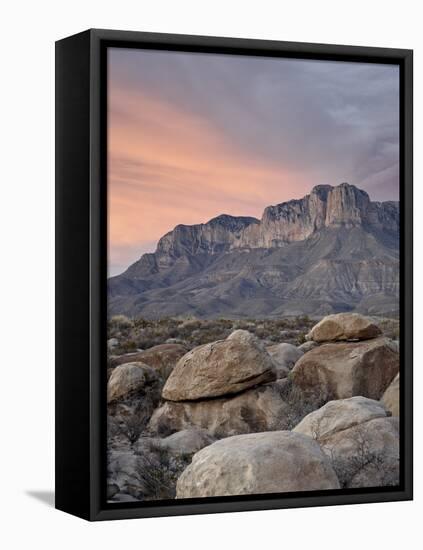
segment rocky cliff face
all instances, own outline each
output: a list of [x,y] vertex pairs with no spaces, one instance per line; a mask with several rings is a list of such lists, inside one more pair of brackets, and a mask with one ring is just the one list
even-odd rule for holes
[[247,226],[231,248],[240,247],[254,248],[261,247],[268,248],[282,246],[286,243],[307,239],[315,232],[324,228],[335,227],[354,228],[352,227],[377,226],[381,231],[398,232],[399,217],[397,204],[392,202],[386,203],[371,202],[367,193],[347,183],[335,187],[324,185],[314,187],[310,194],[299,200],[294,200],[274,206],[270,206],[265,209],[260,223]]
[[220,215],[206,223],[191,226],[183,225],[176,226],[174,230],[168,233],[159,240],[157,247],[156,255],[159,257],[159,267],[167,267],[172,260],[179,257],[188,255],[209,254],[218,254],[228,250],[232,247],[236,247],[238,241],[246,228],[252,225],[259,225],[259,220],[251,217],[235,217],[227,215]]
[[222,316],[281,315],[285,305],[287,313],[327,313],[363,307],[366,312],[392,313],[398,308],[398,262],[399,206],[397,202],[372,202],[366,192],[346,183],[337,186],[323,185],[314,187],[305,197],[265,208],[261,219],[221,215],[204,224],[192,225],[179,225],[160,239],[155,253],[144,255],[123,274],[109,280],[109,308],[111,313],[152,316],[175,315]]

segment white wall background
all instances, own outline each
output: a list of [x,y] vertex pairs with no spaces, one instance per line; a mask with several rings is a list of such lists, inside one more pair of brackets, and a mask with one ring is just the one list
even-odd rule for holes
[[90,27],[316,42],[415,48],[415,89],[416,331],[417,349],[422,328],[419,311],[423,305],[420,281],[422,256],[423,225],[419,205],[423,204],[422,164],[418,153],[422,151],[423,45],[421,3],[413,0],[296,1],[202,0],[124,0],[16,1],[1,6],[0,90],[1,190],[0,210],[1,268],[0,299],[1,369],[0,388],[0,509],[0,539],[4,548],[115,548],[223,548],[339,548],[348,549],[381,547],[385,550],[405,547],[416,548],[421,537],[422,505],[422,412],[419,397],[422,385],[420,354],[416,349],[415,374],[416,399],[415,502],[142,520],[90,524],[57,511],[45,503],[54,484],[54,285],[54,41]]

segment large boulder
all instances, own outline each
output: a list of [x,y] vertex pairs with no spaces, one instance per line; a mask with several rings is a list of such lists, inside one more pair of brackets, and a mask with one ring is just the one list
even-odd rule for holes
[[150,386],[155,386],[158,380],[158,376],[155,370],[143,363],[139,362],[133,362],[116,367],[113,371],[109,379],[107,387],[107,402],[111,403],[120,399],[126,398],[139,392],[144,391]]
[[342,399],[360,395],[368,398],[379,400],[390,383],[399,370],[399,355],[388,338],[381,337],[363,342],[324,344],[304,354],[298,361],[291,372],[292,379],[305,393],[319,395],[323,400]]
[[218,398],[199,401],[183,402],[177,402],[167,401],[153,413],[149,426],[151,431],[163,436],[194,426],[205,429],[215,437],[225,437],[238,434],[280,429],[283,418],[289,414],[289,407],[281,395],[282,390],[276,381],[270,384],[265,384],[228,398]]
[[317,342],[355,340],[364,340],[379,337],[382,333],[381,329],[370,319],[362,315],[355,313],[339,313],[324,317],[318,324],[313,327],[306,337],[309,340]]
[[298,359],[304,354],[304,352],[292,344],[286,343],[281,343],[267,347],[267,351],[273,360],[276,368],[277,379],[285,378],[293,367]]
[[195,454],[191,463],[178,479],[177,486],[177,498],[188,498],[289,492],[334,489],[339,488],[338,479],[328,459],[314,440],[306,436],[287,431],[272,432],[241,435],[227,438],[216,442]]
[[338,431],[327,437],[318,440],[325,454],[329,457],[343,487],[371,487],[399,485],[399,419],[392,417],[381,417],[364,422],[343,430]]
[[365,487],[389,485],[396,485],[399,480],[399,443],[398,420],[390,417],[384,407],[380,402],[359,396],[352,398],[329,402],[318,410],[309,414],[294,428],[293,432],[300,433],[313,437],[320,445],[325,454],[329,457],[341,483],[342,487]]
[[398,373],[386,390],[381,400],[383,404],[390,413],[394,416],[400,416],[400,374]]
[[168,378],[179,359],[187,353],[187,349],[183,345],[177,344],[160,344],[143,351],[137,352],[129,353],[113,358],[110,362],[111,368],[116,367],[122,364],[133,362],[141,362],[157,370],[164,381]]
[[180,359],[168,379],[163,389],[162,395],[166,400],[176,401],[195,400],[226,395],[235,394],[262,383],[271,381],[276,379],[275,369],[272,359],[255,336],[244,330],[236,330],[227,339],[207,344],[194,348]]
[[293,431],[307,435],[316,439],[321,442],[335,433],[352,427],[375,418],[383,418],[387,416],[385,408],[380,402],[360,396],[332,401],[328,402],[322,407],[317,410],[310,413],[295,427]]

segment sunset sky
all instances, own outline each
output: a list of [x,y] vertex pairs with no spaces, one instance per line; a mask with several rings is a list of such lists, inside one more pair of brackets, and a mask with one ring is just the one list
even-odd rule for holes
[[121,273],[144,253],[154,251],[159,238],[178,224],[202,223],[222,213],[260,217],[265,206],[304,196],[315,185],[326,183],[334,185],[346,181],[366,190],[373,200],[397,200],[399,180],[399,74],[397,66],[383,65],[278,59],[110,48],[109,52],[108,117],[109,275]]

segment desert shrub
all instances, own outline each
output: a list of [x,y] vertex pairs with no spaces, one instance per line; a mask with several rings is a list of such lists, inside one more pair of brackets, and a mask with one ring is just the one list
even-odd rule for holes
[[135,340],[131,339],[127,339],[122,342],[117,349],[120,355],[122,353],[127,353],[135,351],[138,349],[138,344]]
[[140,479],[145,494],[144,499],[159,499],[174,498],[176,491],[176,484],[170,471],[168,461],[162,462],[158,461],[155,457],[149,454],[144,454],[141,458],[141,464],[137,469],[136,473]]
[[295,384],[289,376],[285,383],[281,387],[281,396],[286,404],[288,404],[287,411],[281,419],[278,429],[287,430],[291,430],[306,416],[323,405],[325,401],[320,394],[309,395],[303,392],[301,388]]
[[139,318],[131,320],[124,316],[115,316],[110,319],[108,327],[109,337],[117,337],[119,341],[119,347],[113,350],[113,354],[121,354],[139,349],[148,349],[154,346],[165,343],[168,339],[186,345],[189,349],[201,345],[224,339],[235,330],[240,329],[249,331],[268,344],[286,342],[297,345],[303,342],[304,336],[315,322],[305,317],[301,317],[277,319],[241,319],[236,320],[226,319],[165,318],[154,320]]
[[149,321],[143,318],[135,318],[133,321],[133,325],[135,329],[142,329],[148,327],[149,323]]
[[147,411],[143,410],[139,407],[134,414],[122,417],[119,425],[120,433],[126,437],[131,445],[133,445],[137,442],[144,430],[146,426],[150,416]]
[[376,318],[375,320],[379,327],[381,328],[383,335],[394,340],[399,340],[400,336],[400,324],[397,319],[385,318]]
[[300,332],[302,333],[298,334],[297,339],[296,338],[297,345],[300,345],[306,342],[306,336],[307,332]]
[[304,326],[308,326],[310,324],[314,324],[314,322],[310,319],[308,315],[304,315],[299,317],[298,318],[298,324],[300,324]]
[[108,438],[113,438],[117,436],[121,433],[119,422],[114,416],[108,414],[107,419],[107,434]]
[[[390,467],[387,467],[386,458],[383,452],[372,449],[372,443],[363,426],[358,425],[352,432],[350,437],[352,444],[352,448],[347,456],[336,452],[333,448],[322,446],[330,456],[333,467],[337,475],[342,488],[349,487],[354,478],[363,472],[372,472],[372,477],[374,477],[377,485],[388,486],[397,485],[399,481],[398,476],[399,469]],[[318,427],[314,437],[318,438]]]
[[125,329],[130,328],[133,326],[133,322],[129,318],[124,315],[116,315],[112,317],[111,318],[109,322],[111,326],[120,329]]
[[183,470],[187,467],[191,459],[191,456],[179,457],[175,456],[163,449],[152,439],[142,442],[135,454],[140,458],[136,472],[138,478],[143,489],[144,496],[144,500],[157,499],[173,499],[176,495],[176,483]]

